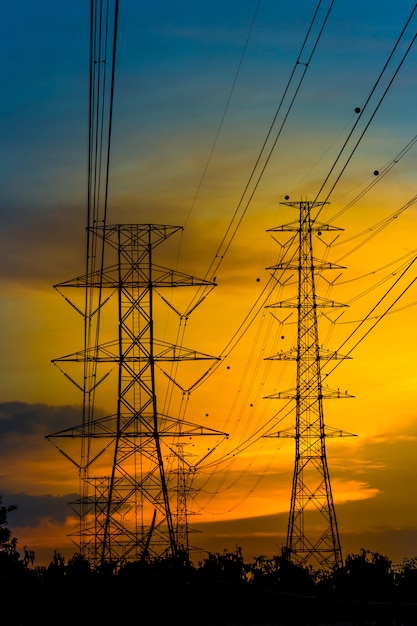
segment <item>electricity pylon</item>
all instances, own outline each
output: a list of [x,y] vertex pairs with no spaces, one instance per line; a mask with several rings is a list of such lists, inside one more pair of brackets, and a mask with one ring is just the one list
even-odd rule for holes
[[[109,256],[111,262],[95,272],[57,285],[58,291],[63,294],[66,288],[110,292],[108,297],[100,296],[94,315],[102,315],[95,342],[90,347],[55,360],[55,364],[87,395],[95,396],[98,385],[103,385],[116,369],[116,387],[112,392],[116,404],[114,413],[102,417],[97,407],[90,411],[91,417],[80,425],[47,436],[58,449],[78,467],[81,483],[80,498],[72,505],[80,519],[80,528],[75,535],[79,551],[98,566],[108,564],[117,566],[129,560],[141,560],[163,556],[175,556],[188,547],[188,531],[186,497],[190,490],[190,482],[193,472],[187,472],[181,441],[203,435],[224,438],[224,433],[160,413],[157,406],[157,372],[162,379],[166,373],[157,369],[161,362],[193,361],[215,357],[156,339],[154,335],[154,296],[165,288],[197,286],[210,287],[213,283],[157,265],[153,262],[153,250],[181,227],[146,224],[121,224],[93,227],[91,236],[104,241],[105,260]],[[66,367],[75,362],[83,364],[84,379],[87,363],[106,368],[103,373],[95,372],[84,385],[68,374]],[[102,342],[101,335],[108,326],[103,323],[113,295],[116,307],[112,309],[114,339]],[[80,438],[81,445],[78,459],[58,446],[57,441]],[[171,465],[173,456],[177,462],[174,470]],[[176,381],[167,374],[170,383]]]
[[[183,412],[173,417],[160,412],[156,397],[169,405],[175,384],[186,397],[192,387],[184,388],[176,379],[177,368],[172,364],[170,375],[162,370],[161,362],[193,361],[214,358],[186,348],[157,340],[154,335],[154,295],[167,288],[196,286],[208,291],[214,283],[155,265],[153,261],[153,250],[181,227],[146,224],[128,224],[108,225],[108,197],[119,0],[106,3],[92,2],[90,14],[90,93],[89,106],[87,226],[85,275],[54,286],[83,318],[83,347],[77,352],[52,361],[82,393],[81,424],[46,437],[77,467],[79,479],[79,498],[71,504],[79,520],[79,529],[70,535],[80,552],[95,566],[110,564],[117,566],[128,560],[139,560],[166,555],[183,556],[188,550],[187,496],[191,490],[196,468],[187,464],[180,442],[187,436],[187,442],[200,435],[224,438],[224,433],[185,421]],[[171,307],[182,319],[186,319],[192,310],[181,312]],[[157,383],[162,377],[166,384],[165,395]],[[106,416],[109,402],[114,411]],[[105,387],[107,394],[99,405]]]
[[[284,256],[278,264],[268,269],[279,271],[296,271],[298,275],[298,296],[270,305],[271,308],[294,308],[297,312],[297,344],[295,349],[277,354],[269,359],[297,361],[296,388],[271,395],[267,398],[294,399],[296,404],[295,428],[268,435],[272,437],[295,437],[295,460],[286,544],[286,553],[289,558],[300,565],[313,564],[324,569],[341,567],[342,563],[342,554],[326,454],[326,438],[346,434],[324,426],[323,399],[353,397],[348,394],[322,387],[321,364],[332,359],[344,359],[343,355],[320,348],[317,310],[321,309],[347,306],[316,295],[316,276],[326,270],[343,268],[339,265],[317,259],[313,255],[312,234],[342,229],[318,222],[312,218],[312,209],[320,210],[324,203],[301,201],[281,203],[299,209],[299,221],[267,230],[275,236],[279,233],[294,233],[294,239],[297,243],[297,248],[287,261]],[[285,247],[286,254],[290,247]]]

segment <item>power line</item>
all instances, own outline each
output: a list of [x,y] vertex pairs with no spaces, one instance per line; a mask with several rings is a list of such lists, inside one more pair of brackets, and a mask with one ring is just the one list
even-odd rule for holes
[[205,178],[209,165],[213,156],[216,145],[228,111],[229,107],[237,82],[246,53],[261,2],[261,0],[258,0],[248,33],[234,77],[220,121],[207,159],[195,193],[186,217],[184,223],[185,226],[191,214]]
[[[346,139],[335,160],[317,193],[314,201],[317,201],[343,153],[369,103],[385,73],[391,60],[401,41],[415,12],[417,5],[415,5],[400,34],[379,75],[366,100],[364,105],[360,111],[357,119]],[[340,171],[330,189],[327,193],[324,202],[327,202],[348,165],[376,114],[393,82],[412,47],[417,36],[416,33],[412,39],[395,70],[383,92],[369,119]],[[316,217],[320,214],[320,210]]]
[[[309,41],[313,26],[317,18],[321,2],[319,0],[302,45],[282,96],[264,141],[262,145],[235,210],[224,235],[212,260],[205,274],[205,278],[215,276],[236,234],[255,192],[258,187],[274,149],[281,134],[310,64],[330,14],[335,0],[332,0],[319,29],[318,33],[307,56],[303,62],[302,57]],[[299,67],[303,67],[301,75],[295,87],[289,104],[271,147],[247,201],[242,209],[243,202],[258,169],[274,127],[291,87],[295,75]],[[201,298],[200,293],[196,293],[193,302]]]
[[[414,256],[410,262],[407,265],[400,275],[361,321],[358,325],[340,345],[337,351],[339,353],[348,342],[359,330],[365,322],[369,319],[371,315],[401,280],[412,267],[417,260],[417,256]],[[344,356],[334,365],[330,372],[324,375],[327,377],[335,371],[335,370],[352,352],[376,326],[381,321],[417,280],[417,276],[415,276],[403,290],[387,308],[382,315],[379,316],[375,322]]]
[[[347,166],[355,151],[363,137],[366,131],[374,117],[386,94],[406,57],[413,43],[415,38],[408,48],[408,49],[403,57],[401,62],[397,68],[388,85],[385,90],[383,95],[375,109],[365,129],[362,133],[355,147],[352,151],[341,172],[333,186],[329,195],[333,191],[343,172]],[[225,455],[218,460],[218,463],[222,463],[228,460],[230,460],[230,456],[238,455],[245,449],[251,446],[256,439],[253,435],[239,446],[234,449],[229,453]],[[373,329],[378,322],[389,312],[417,279],[415,277],[410,283],[407,287],[386,310],[384,313],[372,327]],[[408,202],[407,207],[403,207],[403,209],[395,212],[394,216],[392,216],[386,220],[384,220],[384,224],[378,225],[378,229],[375,234],[387,226],[399,213],[410,205]],[[331,174],[344,149],[347,144],[350,137],[354,129],[352,129],[351,133],[348,138],[337,159],[325,182],[320,190],[320,193]],[[400,158],[414,145],[415,137],[406,147],[400,154]],[[367,336],[372,329],[369,329],[363,336],[348,353],[350,354],[355,347]],[[398,161],[398,159],[394,159],[385,170],[384,174],[388,172]],[[384,295],[381,299],[378,304],[384,300],[388,295],[394,287],[394,284]],[[375,185],[377,181],[374,181],[366,190],[362,192],[361,197],[371,188]],[[210,463],[210,465],[206,468],[212,468],[217,465],[217,461],[215,461]],[[366,319],[370,319],[371,312],[366,317],[361,323],[362,324]],[[396,284],[404,276],[404,272],[395,283]],[[253,320],[250,322],[252,323],[259,312],[259,309],[255,314]],[[230,229],[235,218],[237,214],[235,214],[229,228]],[[219,257],[219,262],[216,268],[216,270],[223,258]],[[227,231],[224,239],[221,244],[223,244],[227,235],[229,231]],[[226,252],[229,244],[224,246]],[[230,243],[231,241],[236,231],[235,231],[230,239]],[[378,82],[382,76],[382,72],[377,82]],[[359,326],[358,328],[353,332],[357,332],[359,330]],[[218,252],[218,255],[221,249],[221,245]],[[243,336],[245,331],[243,331],[241,336]],[[397,43],[397,45],[401,37],[401,35]],[[347,208],[353,204],[352,202]],[[377,88],[375,84],[374,89]],[[338,365],[341,364],[339,360]],[[350,335],[349,339],[353,335]],[[238,225],[239,227],[240,221]],[[251,311],[253,312],[253,308]]]
[[[352,200],[335,214],[327,223],[333,223],[336,219],[360,200],[377,184],[389,173],[394,166],[398,164],[401,159],[413,148],[417,141],[417,135],[415,135],[397,155],[381,168],[375,171],[371,178],[371,182],[368,183],[365,188],[360,191]],[[369,180],[368,176],[367,180]]]

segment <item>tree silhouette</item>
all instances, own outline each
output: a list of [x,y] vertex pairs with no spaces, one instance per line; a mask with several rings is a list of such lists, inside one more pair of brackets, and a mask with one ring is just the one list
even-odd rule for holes
[[255,563],[251,569],[252,579],[252,584],[265,589],[272,589],[277,591],[286,592],[297,593],[301,595],[313,593],[315,589],[315,574],[311,568],[293,563],[289,558],[286,548],[283,548],[280,554],[268,559],[263,556],[255,558]]
[[393,598],[395,591],[395,574],[393,569],[391,560],[387,557],[377,552],[373,552],[362,548],[359,554],[350,554],[346,557],[345,565],[334,573],[333,578],[333,586],[337,593],[348,599],[375,601],[381,600],[386,601]]
[[10,512],[17,509],[17,505],[11,505],[7,506],[3,505],[2,497],[0,495],[0,575],[11,575],[19,573],[24,569],[23,562],[19,561],[20,555],[16,548],[17,544],[17,539],[13,537],[8,525],[8,516]]

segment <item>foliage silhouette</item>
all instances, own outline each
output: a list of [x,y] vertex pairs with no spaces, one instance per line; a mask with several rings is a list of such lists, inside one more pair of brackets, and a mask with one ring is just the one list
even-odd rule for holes
[[395,597],[396,584],[397,583],[391,560],[377,552],[374,553],[368,550],[362,549],[359,554],[349,554],[346,558],[344,566],[335,571],[333,575],[333,586],[338,595],[348,599],[375,601],[386,601]]
[[24,563],[19,561],[20,555],[16,548],[17,546],[17,539],[13,537],[8,525],[8,516],[10,512],[17,509],[16,505],[5,506],[2,501],[2,497],[0,495],[0,576],[16,575],[22,572],[24,568]]
[[[370,623],[383,626],[398,624],[409,626],[416,623],[417,595],[417,557],[406,559],[402,566],[394,568],[389,558],[377,552],[361,549],[358,554],[348,554],[343,566],[333,571],[322,571],[292,562],[285,550],[272,558],[256,557],[252,563],[246,563],[239,545],[233,552],[210,553],[196,564],[190,561],[185,552],[172,556],[124,563],[120,567],[94,568],[84,555],[76,553],[67,562],[56,550],[48,567],[34,566],[34,553],[26,550],[23,560],[16,548],[17,543],[8,526],[8,515],[17,507],[4,506],[0,497],[0,574],[3,594],[9,601],[2,612],[8,623],[24,626],[31,623],[56,624],[88,623],[115,624],[123,613],[123,619],[136,618],[148,607],[154,611],[152,622],[157,625],[178,619],[185,626],[195,624],[197,614],[199,626],[254,625],[270,624],[281,626],[293,624],[329,625],[348,622],[352,625]],[[74,600],[86,592],[89,598],[102,598],[97,602],[86,602],[80,614],[80,604]],[[65,614],[58,619],[50,608],[57,605],[65,607]],[[119,598],[130,598],[134,600],[123,604]]]

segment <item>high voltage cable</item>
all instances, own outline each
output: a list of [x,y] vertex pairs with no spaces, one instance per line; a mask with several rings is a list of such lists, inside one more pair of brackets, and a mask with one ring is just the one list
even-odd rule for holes
[[[109,29],[109,0],[104,11],[101,0],[98,7],[97,0],[91,0],[90,7],[90,77],[88,147],[88,168],[87,227],[87,234],[86,275],[93,275],[96,270],[97,244],[97,238],[90,232],[100,220],[105,228],[107,214],[109,172],[112,126],[115,74],[116,52],[119,1],[115,0],[114,8],[111,64],[107,60]],[[111,69],[110,86],[110,95],[107,112],[105,101],[106,91],[106,76],[109,65]],[[100,216],[102,183],[102,174],[104,168],[104,198],[102,204],[102,214]],[[100,268],[103,269],[104,258],[104,243],[102,243],[100,263]],[[92,314],[90,301],[86,308],[86,312]],[[103,149],[106,160],[103,169]],[[106,147],[104,143],[105,137],[107,141]],[[101,294],[99,294],[99,304],[101,300]]]
[[[375,283],[370,287],[364,291],[351,298],[350,300],[346,301],[346,305],[350,306],[349,305],[354,302],[367,295],[397,275],[398,271],[401,271],[404,266],[407,267],[408,263],[400,266],[396,272],[392,272],[387,276],[381,279],[379,282]],[[357,323],[357,321],[349,320],[351,321],[340,322],[338,323],[346,324],[350,324]],[[412,255],[414,260],[416,256],[415,249],[412,253],[407,255],[408,257]],[[392,287],[390,287],[385,293],[383,297],[388,294]],[[379,317],[378,315],[373,317]],[[349,280],[345,282],[350,282]]]
[[[234,77],[218,127],[207,158],[205,165],[192,201],[186,217],[184,221],[184,227],[189,219],[200,191],[215,150],[220,133],[224,123],[240,72],[246,53],[249,42],[260,6],[262,0],[258,0],[246,39]],[[203,298],[202,298],[194,304],[194,300],[193,299],[187,308],[188,309],[187,316],[202,302]],[[181,241],[179,244],[177,256],[177,265],[181,252]],[[201,379],[201,378],[193,385],[193,389]],[[168,410],[169,402],[166,405],[166,410]],[[204,378],[206,374],[203,374],[202,378]],[[166,301],[169,307],[171,305]],[[180,236],[182,237],[183,230]],[[191,388],[187,391],[190,392]],[[180,320],[181,325],[182,320]],[[167,402],[165,398],[165,403]]]
[[[270,460],[256,478],[253,485],[234,505],[229,507],[221,512],[214,513],[208,510],[208,505],[219,493],[223,493],[238,484],[238,483],[246,473],[253,472],[250,463],[244,471],[245,472],[240,472],[236,479],[233,482],[223,489],[217,487],[217,489],[211,493],[211,497],[204,506],[194,500],[195,504],[203,511],[211,515],[223,515],[227,512],[229,513],[242,505],[253,492],[254,492],[265,477],[272,463],[272,460]],[[199,492],[203,490],[199,490]]]
[[[259,429],[245,440],[239,444],[234,449],[217,459],[203,466],[201,469],[205,469],[212,468],[231,459],[235,457],[251,446],[264,435],[261,434],[266,426],[265,424],[264,427]],[[414,279],[411,284],[403,291],[400,297],[396,299],[384,313],[380,318],[381,319],[390,312],[395,312],[391,310],[394,305],[404,294],[411,286],[414,282]],[[248,321],[247,327],[243,329],[241,334],[237,337],[235,345],[242,337],[245,333],[252,322],[253,322],[260,311],[258,308],[256,312],[252,319]],[[401,280],[405,273],[415,260],[414,258],[409,264],[408,262],[406,269],[398,279],[397,279],[395,284],[397,284],[399,280]],[[388,291],[383,295],[378,304],[380,304],[383,300],[389,293],[393,289],[395,285],[392,285]],[[356,347],[365,337],[371,331],[368,331],[361,340],[356,343],[354,347]],[[372,310],[366,317],[365,319],[373,319],[369,317],[371,316]],[[360,324],[356,330],[348,337],[350,338],[359,328]],[[338,352],[340,351],[344,344],[338,348]],[[263,306],[267,298],[264,298],[262,306]],[[265,287],[261,295],[264,294],[266,288]],[[353,348],[349,351],[349,355],[352,352]],[[220,364],[216,363],[215,368]],[[407,254],[405,258],[411,255]],[[253,312],[254,307],[250,310]],[[280,421],[286,417],[285,415]],[[233,349],[234,345],[230,348]],[[258,304],[260,298],[258,298]],[[291,412],[290,410],[287,415]],[[363,323],[364,320],[360,322]],[[372,309],[375,310],[375,307]],[[328,376],[329,374],[325,375]]]
[[[336,352],[340,353],[340,352],[346,344],[360,328],[370,317],[371,315],[406,274],[417,260],[417,255],[411,260],[401,274],[361,321],[358,325],[342,343],[336,351]],[[387,308],[382,315],[378,317],[377,321],[366,332],[343,357],[333,367],[324,377],[328,377],[351,353],[375,327],[412,286],[417,280],[417,275],[409,283],[407,286]]]
[[[263,308],[272,290],[269,293],[267,297],[263,298],[264,295],[271,283],[273,279],[272,275],[260,294],[241,323],[223,349],[220,354],[219,358],[224,360],[239,342],[244,334],[245,334],[260,312]],[[214,373],[214,372],[220,365],[221,361],[217,361],[211,366],[199,380],[190,388],[194,390],[207,380],[208,376]],[[261,306],[258,305],[261,300]]]
[[[264,307],[266,302],[274,290],[275,285],[271,288],[275,275],[271,275],[262,291],[250,309],[241,323],[223,349],[220,353],[220,359],[223,360],[230,354],[246,333]],[[403,207],[397,211],[391,216],[377,225],[363,232],[368,232],[379,226],[378,230],[375,234],[379,233],[382,229],[381,224],[385,227],[386,223],[391,223],[395,218],[412,204],[417,201],[417,195]],[[207,380],[208,377],[214,373],[221,364],[218,360],[195,382],[191,389],[194,390]],[[409,253],[391,263],[392,264],[404,258],[407,258],[412,253]],[[368,275],[368,274],[348,281],[345,281],[339,284],[353,281]],[[380,268],[371,273],[378,271],[385,268]]]
[[[257,441],[261,439],[285,419],[289,415],[295,411],[292,405],[292,400],[288,400],[281,408],[278,412],[273,415],[263,426],[259,428],[236,447],[214,461],[208,463],[200,468],[201,470],[210,469],[227,461],[229,461],[249,448]],[[277,420],[277,417],[291,404],[291,408]]]
[[[275,114],[271,124],[240,199],[225,233],[204,277],[206,279],[215,275],[225,256],[233,240],[262,177],[291,110],[315,51],[331,11],[334,1],[332,0],[315,40],[311,51],[306,61],[300,61],[309,38],[321,4],[321,0],[319,0],[315,12],[311,21],[306,35]],[[232,232],[233,225],[238,217],[239,211],[260,163],[278,116],[281,111],[284,101],[288,93],[297,69],[299,65],[304,65],[304,69],[296,87],[294,93],[272,146],[266,157],[266,160],[256,181],[255,185],[245,206],[242,211],[237,224]],[[199,298],[200,291],[197,291],[192,303]]]
[[[302,56],[306,47],[320,8],[321,0],[319,0],[302,45],[273,119],[246,185],[225,234],[205,275],[205,279],[215,273],[223,260],[241,223],[256,190],[258,186],[288,117],[320,39],[334,3],[332,0],[317,35],[307,60],[301,61]],[[304,69],[296,87],[288,108],[275,139],[249,198],[236,226],[228,239],[230,233],[251,182],[255,174],[277,119],[289,90],[297,69],[299,65],[303,65]],[[209,373],[213,374],[219,365],[217,361],[196,382],[189,391],[194,390],[206,380]],[[204,298],[199,288],[187,308],[192,311]],[[254,307],[256,302],[235,333],[225,349],[226,350],[243,327]],[[246,329],[250,326],[258,314],[259,310]],[[262,293],[264,293],[270,282],[269,280]],[[224,359],[224,350],[222,354]]]
[[[402,207],[398,209],[393,213],[379,222],[364,230],[338,243],[335,243],[334,246],[344,245],[348,242],[363,236],[367,234],[376,230],[376,235],[387,226],[402,213],[413,205],[417,200],[417,193]],[[336,262],[339,262],[343,259],[350,253],[347,253],[346,255],[339,258]],[[362,197],[365,192],[360,196]],[[369,192],[369,189],[365,190]],[[332,217],[332,223],[334,220]],[[326,222],[330,224],[330,221]]]
[[[336,352],[340,353],[343,347],[346,343],[359,329],[366,320],[371,319],[370,317],[372,313],[383,301],[404,276],[414,263],[417,258],[415,255],[412,260],[407,264],[404,270],[401,274],[391,286],[384,294],[377,303],[355,329],[339,347]],[[252,445],[252,440],[255,436],[255,441],[259,439],[259,437],[255,435],[260,433],[264,429],[260,428],[257,432],[253,434],[246,440],[240,444],[233,450],[222,457],[217,461],[212,461],[209,465],[203,467],[212,467],[219,463],[230,459],[230,456],[235,456]],[[365,334],[344,357],[346,359],[349,355],[379,322],[392,308],[413,284],[417,280],[417,276],[410,283],[395,300],[378,319],[376,323]],[[329,373],[325,374],[327,378],[341,362],[339,362]],[[282,421],[283,417],[279,420]]]
[[[359,116],[348,135],[339,153],[325,179],[315,197],[312,203],[313,205],[319,197],[343,153],[364,111],[377,87],[395,52],[399,45],[401,40],[405,33],[417,7],[416,4],[406,22],[388,58],[363,106]],[[398,72],[409,52],[417,36],[417,33],[413,38],[389,82],[384,92],[360,136],[326,197],[326,199],[316,213],[315,219],[316,221],[324,205],[328,200],[332,192],[335,188],[358,146],[381,104]],[[402,156],[408,152],[417,140],[417,136],[415,136],[391,163],[392,164],[385,169],[390,170]],[[361,198],[370,188],[374,185],[369,185],[367,189],[362,193]],[[353,202],[340,212],[341,213],[353,204]],[[413,198],[406,207],[415,201]]]
[[[375,109],[365,128],[336,180],[327,196],[328,199],[331,194],[352,157],[376,113],[412,46],[416,37],[415,35],[413,39],[385,90],[383,95]],[[392,309],[414,283],[417,279],[415,277],[396,299],[390,305],[369,330],[356,343],[345,357],[346,358],[364,339],[371,331]],[[339,349],[357,332],[362,324],[369,319],[372,312],[389,294],[394,287],[403,277],[415,260],[415,257],[401,275],[379,301],[342,345]],[[224,456],[218,461],[208,464],[205,468],[211,468],[215,466],[219,463],[230,459],[230,455],[237,455],[252,444],[253,435],[246,441],[247,445],[242,444],[229,453]],[[345,147],[358,121],[356,123],[342,149],[320,190],[316,197],[318,197],[331,174]],[[378,227],[378,232],[387,226],[399,214],[398,210],[394,215],[381,223]],[[390,56],[391,58],[415,10],[415,7]],[[384,171],[383,174],[387,173],[399,160],[395,159]],[[406,147],[406,152],[413,146],[416,139],[415,137]],[[361,198],[377,181],[367,187],[360,195]],[[373,90],[374,91],[389,61],[389,59]],[[340,361],[326,376],[333,372],[340,363]],[[408,203],[400,212],[409,206],[414,200]],[[373,92],[371,92],[366,104],[368,103]],[[399,158],[405,154],[403,150],[400,154]],[[345,210],[354,204],[351,202]]]
[[219,125],[210,149],[209,154],[207,159],[195,193],[186,217],[184,223],[185,226],[189,218],[201,189],[204,180],[210,163],[228,110],[240,72],[247,49],[252,32],[260,6],[262,0],[258,0],[249,30],[241,56],[235,74],[230,91],[229,92],[225,106]]
[[[272,428],[266,429],[266,426],[282,412],[290,403],[289,400],[282,409],[269,420],[269,422],[250,435],[246,440],[218,459],[207,464],[201,467],[200,470],[210,469],[230,460],[250,447],[258,440],[263,437],[266,432]],[[378,318],[375,322],[343,357],[329,372],[324,374],[325,379],[331,375],[335,370],[353,351],[388,313],[417,280],[415,276],[401,293],[387,308]],[[407,266],[392,286],[385,293],[371,310],[339,347],[336,352],[340,353],[344,346],[354,335],[367,320],[372,319],[371,314],[383,301],[409,270],[417,259],[415,256]],[[279,419],[278,423],[284,420],[289,414],[293,412],[291,408],[286,414]]]
[[[417,143],[417,135],[415,135],[399,153],[378,171],[374,173],[373,180],[361,191],[344,207],[337,212],[331,219],[327,220],[327,223],[333,223],[341,215],[355,204],[379,182],[409,151]],[[340,244],[334,244],[339,246]]]
[[[315,197],[314,202],[317,201],[324,188],[343,153],[375,91],[404,35],[417,7],[417,3],[413,9],[402,30],[388,58],[362,108],[358,117],[325,179]],[[377,112],[388,91],[397,75],[401,67],[412,47],[417,36],[416,33],[412,39],[395,71],[390,80],[364,128],[340,171],[325,198],[325,202],[327,201],[334,190],[341,177],[359,145]],[[321,211],[321,208],[316,215],[316,220]]]
[[[415,307],[417,304],[417,300],[410,303],[392,310],[392,309],[379,315],[369,316],[367,320],[374,319],[378,319],[386,315],[390,315],[409,309]],[[351,320],[349,321],[342,321],[337,323],[344,325],[351,324],[355,323],[356,324],[362,320]],[[407,291],[409,287],[403,292],[402,296]]]
[[[218,268],[220,264],[224,257],[224,255],[219,254],[222,250],[223,245],[225,245],[225,249],[224,252],[228,252],[227,251],[240,223],[243,218],[244,212],[235,230],[232,234],[229,242],[225,244],[228,233],[229,233],[235,219],[236,219],[238,210],[245,194],[248,188],[250,182],[254,174],[267,140],[266,140],[253,170],[247,186],[236,211],[234,215],[224,238],[223,239],[217,252],[215,258],[206,275],[207,277],[210,273],[211,268],[212,269],[214,261],[218,258],[218,263],[216,269]],[[382,97],[366,127],[361,136],[344,167],[336,182],[332,187],[331,192],[335,187],[335,186],[344,170],[346,168],[349,161],[352,157],[354,152],[368,127],[376,113],[381,103],[383,98]],[[233,451],[225,455],[222,460],[230,460],[230,456],[232,455],[234,456],[253,444],[249,442],[253,439],[253,434],[246,442],[247,446],[242,443]],[[407,52],[404,56],[402,61],[400,65],[397,69],[388,86],[385,92],[383,97],[385,96],[394,79],[400,68],[410,49],[412,44],[408,48]],[[221,460],[213,462],[204,467],[212,467],[217,465]],[[342,153],[344,148],[343,147],[340,153],[336,162],[338,161]],[[272,125],[268,134],[268,138],[271,131],[273,125]],[[391,166],[392,166],[396,163],[395,159]],[[331,173],[330,171],[325,183],[329,177]],[[259,311],[254,315],[254,320]],[[243,325],[241,325],[239,330],[242,330]],[[241,338],[245,331],[244,330],[240,337]],[[336,163],[335,163],[332,169],[334,169]],[[390,292],[388,291],[384,297]],[[248,316],[244,319],[248,320]],[[253,307],[250,311],[253,312]],[[346,146],[348,140],[345,143]],[[370,185],[369,188],[372,186],[374,185]],[[381,74],[380,78],[382,76],[382,72]],[[374,89],[377,87],[375,85]],[[322,189],[324,187],[323,183]],[[351,133],[352,135],[353,129]],[[260,179],[259,177],[258,183]],[[392,308],[392,304],[390,308]],[[215,270],[214,269],[213,274]]]
[[[289,400],[282,409],[276,414],[263,426],[249,436],[245,441],[240,443],[238,446],[221,457],[201,467],[200,470],[210,469],[230,460],[250,447],[258,440],[264,436],[265,433],[273,427],[270,427],[267,431],[266,426],[282,412],[290,403]],[[377,319],[375,322],[343,357],[330,371],[324,374],[324,378],[330,376],[341,363],[348,358],[353,351],[391,310],[417,280],[415,276],[405,288]],[[374,306],[368,314],[362,319],[358,325],[342,343],[336,351],[340,353],[344,346],[359,330],[362,325],[368,320],[373,319],[371,315],[401,280],[417,260],[415,255],[400,275]],[[293,412],[291,408],[286,414],[279,419],[278,423],[284,420],[289,414]]]
[[338,286],[353,282],[369,276],[374,275],[378,272],[391,266],[398,262],[411,256],[416,254],[417,250],[416,248],[410,252],[388,263],[381,267],[354,278],[343,281],[337,282]]
[[[392,84],[411,48],[417,36],[415,34],[412,40],[402,58],[377,105],[346,162],[326,198],[327,201],[347,166],[370,124],[383,100]],[[362,108],[361,115],[369,102],[390,61],[402,38],[415,12],[417,5],[415,5],[384,66],[366,101],[365,106]],[[336,159],[332,167],[315,198],[313,204],[315,203],[342,154],[359,120],[359,118],[354,125]],[[416,201],[415,196],[398,212],[388,219],[387,224],[401,212],[407,208]],[[398,158],[400,158],[415,144],[416,136],[400,153]],[[322,204],[316,215],[315,220],[320,213],[323,205]],[[383,298],[391,291],[389,290],[384,294]]]
[[[346,304],[349,305],[353,302],[357,300],[362,296],[367,294],[374,289],[384,283],[390,278],[398,273],[406,264],[404,263],[399,266],[397,270],[392,272],[387,276],[383,278],[378,282],[363,292],[357,295],[346,301]],[[413,251],[373,272],[368,273],[357,278],[345,281],[341,281],[338,286],[350,283],[354,280],[359,280],[368,276],[373,275],[385,268],[404,259],[404,258],[415,257],[416,255],[416,248]]]
[[[119,0],[114,0],[114,10],[113,21],[109,22],[110,18],[109,11],[110,5],[108,0],[104,12],[102,1],[99,2],[99,9],[97,9],[97,0],[91,0],[90,33],[90,88],[89,105],[88,180],[87,217],[87,226],[91,227],[96,222],[102,220],[105,224],[107,213],[109,173],[112,128],[116,59],[116,53]],[[110,65],[110,79],[108,111],[106,107],[105,99],[107,87],[106,83],[107,69]],[[109,28],[111,23],[113,27],[111,56],[108,60]],[[99,214],[102,190],[105,194],[102,203],[102,215]],[[103,166],[103,156],[106,158]],[[101,181],[104,174],[104,183]]]
[[417,195],[415,195],[402,207],[386,218],[365,230],[343,241],[342,243],[348,242],[363,236],[368,235],[366,239],[354,247],[348,252],[334,261],[338,263],[362,247],[371,239],[381,232],[383,230],[401,214],[412,206],[417,202]]
[[[408,263],[401,274],[379,300],[378,302],[365,317],[361,320],[359,324],[338,348],[336,352],[340,353],[344,345],[345,345],[367,320],[374,319],[370,316],[402,279],[416,261],[417,257],[414,255],[412,260]],[[219,459],[208,464],[205,468],[210,468],[229,459],[232,456],[239,454],[253,444],[253,439],[255,436],[255,441],[259,439],[258,435],[264,429],[260,428],[256,433],[254,433],[234,449]],[[375,323],[348,352],[341,361],[347,358],[351,353],[380,321],[391,311],[393,307],[403,296],[414,283],[417,279],[416,276],[401,293],[378,318]],[[340,364],[339,360],[337,364],[331,371],[324,376],[328,377]]]
[[[332,0],[317,35],[307,60],[303,62],[301,60],[321,4],[321,0],[319,1],[291,73],[282,97],[247,183],[224,236],[214,257],[206,273],[205,278],[215,273],[223,260],[241,223],[261,179],[287,119],[320,39],[334,3]],[[234,230],[227,241],[228,235],[237,217],[238,212],[257,169],[265,149],[294,77],[296,71],[299,65],[303,65],[304,69],[296,87],[286,113],[261,171],[256,182],[255,186]],[[250,315],[259,301],[259,297],[223,351],[221,358],[225,357],[225,352],[233,343],[234,339],[238,337],[234,345],[236,345],[260,312],[261,306],[252,319],[248,321]],[[219,362],[215,362],[194,384],[189,391],[194,390],[204,382],[219,367]],[[188,308],[193,309],[202,301],[203,297],[199,295],[200,291],[198,289]],[[271,278],[261,293],[264,294],[272,279]],[[245,329],[244,327],[246,322],[248,323]]]
[[[253,323],[266,301],[269,296],[262,298],[264,294],[272,279],[272,275],[266,286],[245,319],[246,325],[242,324],[238,330],[243,331],[239,333],[237,331],[232,339],[227,346],[230,350],[225,349],[223,353],[230,354],[230,353],[241,339],[248,329],[251,324]],[[204,466],[204,468],[210,468],[215,467],[218,463],[222,463],[228,460],[232,457],[236,456],[245,450],[249,447],[262,436],[262,434],[258,434],[264,430],[262,428],[242,442],[234,449],[218,459]],[[378,304],[383,301],[383,300],[389,293],[393,289],[394,285],[392,285],[389,290],[388,289],[380,300]],[[250,314],[254,312],[255,306],[262,299],[262,303],[260,308],[256,308],[256,312],[254,314],[252,318],[250,318]],[[381,318],[385,316],[392,308],[397,301],[398,303],[399,297],[387,310],[381,317]],[[219,363],[215,363],[210,373],[214,373],[215,369],[219,366]],[[394,284],[397,284],[399,280],[401,280],[405,273],[404,271]],[[407,271],[410,266],[414,262],[414,258],[411,263],[408,263],[405,271]],[[368,319],[374,309],[367,315],[365,319]],[[359,325],[358,327],[349,337],[349,338],[359,329]],[[405,290],[403,292],[400,297],[404,294],[411,285]],[[338,348],[339,353],[344,344]],[[360,342],[354,345],[356,347]],[[410,256],[408,253],[405,257]],[[272,290],[269,293],[271,296]],[[348,353],[350,354],[353,349]],[[411,284],[413,284],[413,280]],[[233,343],[233,339],[235,340]]]
[[[88,158],[86,247],[86,280],[88,284],[99,266],[100,284],[96,296],[95,289],[85,288],[84,347],[85,354],[93,345],[97,354],[99,343],[100,321],[103,289],[102,285],[104,262],[104,237],[101,242],[101,250],[97,250],[98,240],[94,233],[94,227],[101,221],[104,229],[106,223],[113,109],[119,1],[115,0],[112,21],[110,14],[110,0],[107,0],[104,11],[102,1],[90,0],[90,43]],[[91,364],[87,358],[84,362],[83,416],[83,422],[91,422],[93,417],[98,359],[93,359]],[[106,77],[109,66],[111,70],[110,81],[110,100],[106,108],[107,83]],[[110,23],[113,25],[112,50],[109,63],[108,57],[109,33]],[[87,458],[89,454],[90,438],[85,451]],[[102,199],[103,171],[104,169],[104,190]],[[103,156],[106,160],[103,167]]]

